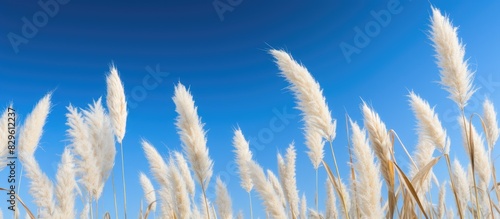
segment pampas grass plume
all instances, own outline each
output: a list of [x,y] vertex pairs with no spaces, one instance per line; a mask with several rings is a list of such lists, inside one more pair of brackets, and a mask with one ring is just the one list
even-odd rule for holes
[[234,152],[236,153],[236,162],[238,166],[241,183],[242,188],[244,188],[246,192],[250,192],[253,187],[252,179],[250,178],[250,174],[248,170],[248,164],[252,159],[252,153],[249,149],[249,142],[245,138],[240,128],[234,131],[233,144],[234,148],[235,148]]
[[219,217],[222,219],[231,219],[233,218],[232,207],[232,202],[226,187],[225,183],[223,183],[219,177],[217,177],[216,182],[216,200],[215,202],[217,206]]
[[178,115],[176,123],[181,140],[183,144],[183,148],[190,162],[192,169],[196,176],[196,179],[204,189],[210,180],[212,173],[213,162],[209,156],[209,151],[206,145],[205,131],[203,130],[203,126],[197,113],[197,108],[189,91],[179,82],[175,88],[175,94],[173,98],[176,108],[176,112],[180,115]]
[[464,59],[465,51],[465,47],[459,39],[457,35],[457,28],[453,26],[448,17],[442,15],[439,9],[432,7],[433,14],[431,20],[431,38],[437,54],[436,55],[437,63],[440,68],[441,83],[450,94],[448,98],[452,99],[462,110],[466,106],[468,101],[475,91],[476,89],[472,86],[473,74],[468,68],[468,63],[466,59]]
[[106,98],[107,104],[111,118],[111,122],[114,129],[114,133],[116,136],[118,142],[121,143],[124,137],[126,128],[127,113],[127,104],[123,84],[119,76],[118,71],[114,65],[111,65],[109,73],[106,77],[107,87],[107,96]]
[[144,197],[146,202],[146,206],[147,206],[151,205],[151,209],[152,211],[156,211],[156,205],[157,207],[156,198],[156,194],[153,185],[148,177],[142,172],[139,173],[140,183],[142,188],[144,192]]

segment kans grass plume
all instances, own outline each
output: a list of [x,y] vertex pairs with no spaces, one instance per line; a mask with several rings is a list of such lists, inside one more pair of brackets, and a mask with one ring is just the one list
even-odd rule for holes
[[486,99],[483,104],[483,113],[485,129],[486,138],[488,143],[489,150],[491,151],[496,143],[498,139],[499,135],[499,129],[498,125],[497,116],[493,103],[488,99]]
[[380,162],[380,171],[387,183],[391,184],[393,180],[390,169],[391,157],[391,150],[392,150],[390,137],[387,131],[385,124],[381,120],[378,114],[367,106],[363,101],[362,109],[364,117],[364,124],[369,134],[369,138],[373,149]]
[[145,140],[141,142],[144,152],[149,164],[150,168],[149,168],[153,176],[158,183],[160,187],[159,194],[161,202],[160,203],[161,210],[162,215],[167,216],[171,214],[173,209],[173,205],[170,186],[171,186],[169,175],[169,168],[165,161],[154,147],[154,146]]
[[67,120],[67,124],[69,127],[67,134],[70,139],[72,149],[77,157],[75,161],[77,170],[77,174],[80,178],[82,183],[90,197],[90,201],[98,199],[100,192],[101,172],[98,159],[96,159],[93,145],[91,143],[90,139],[89,126],[85,121],[82,114],[77,109],[70,105],[67,107],[68,113],[66,114]]
[[34,203],[39,207],[39,213],[41,218],[50,218],[56,215],[55,209],[56,205],[54,199],[54,187],[52,182],[42,171],[34,156],[36,150],[43,132],[43,128],[45,124],[47,117],[51,107],[51,93],[48,93],[38,102],[32,111],[27,117],[22,128],[21,129],[19,135],[19,158],[23,165],[25,174],[23,175],[29,179],[30,179],[30,188],[29,190],[33,198]]
[[186,188],[188,192],[191,197],[194,197],[195,193],[195,186],[193,178],[192,178],[190,170],[186,160],[183,154],[177,151],[176,150],[173,154],[176,161],[177,166],[181,175],[182,175],[184,183],[186,184]]
[[272,171],[268,169],[267,172],[268,181],[271,183],[277,195],[280,199],[283,207],[286,208],[287,203],[282,186],[278,178]]
[[233,218],[232,207],[232,202],[228,191],[226,187],[226,184],[221,181],[219,177],[217,177],[216,182],[216,199],[215,203],[217,207],[219,217],[222,219],[231,219]]
[[384,213],[380,204],[382,197],[381,193],[382,185],[379,172],[379,165],[375,163],[373,153],[369,146],[365,130],[361,130],[357,123],[350,121],[352,129],[352,137],[353,153],[355,158],[354,167],[357,173],[355,184],[357,196],[357,202],[363,218],[384,218]]
[[89,105],[89,109],[83,111],[85,121],[88,126],[89,141],[92,147],[92,155],[97,162],[99,173],[99,182],[96,193],[94,198],[98,199],[102,193],[105,184],[114,166],[114,162],[116,153],[114,142],[113,130],[110,119],[102,105],[100,98],[92,104],[94,105]]
[[152,183],[148,177],[142,172],[139,173],[140,183],[144,193],[144,198],[146,202],[146,207],[151,206],[151,211],[156,211],[157,202],[156,201],[156,193]]
[[458,196],[460,206],[460,210],[462,211],[460,215],[466,215],[466,212],[467,206],[470,200],[471,195],[469,186],[466,172],[465,171],[461,165],[458,160],[454,159],[452,166],[453,172],[453,177],[455,178],[456,186],[457,198]]
[[111,119],[112,126],[118,142],[121,143],[124,137],[126,128],[127,113],[127,104],[123,84],[119,76],[118,71],[114,65],[111,65],[109,73],[106,77],[107,87],[107,95],[106,99]]
[[170,158],[169,169],[170,182],[173,193],[172,199],[175,207],[177,218],[182,219],[187,219],[191,218],[191,204],[186,185],[180,172],[178,168],[174,162],[172,158]]
[[326,199],[325,206],[325,219],[337,219],[338,217],[338,213],[336,205],[336,201],[335,192],[332,184],[329,179],[327,179],[325,184],[326,186]]
[[288,203],[293,216],[296,218],[299,214],[299,195],[297,190],[295,168],[296,157],[296,153],[294,143],[291,143],[287,149],[286,153],[285,160],[278,153],[278,167],[281,183],[286,199]]
[[[114,133],[119,144],[120,144],[121,158],[122,181],[123,189],[124,218],[127,219],[127,203],[125,173],[124,162],[124,157],[123,144],[122,144],[126,129],[127,111],[127,104],[123,84],[119,76],[118,71],[114,65],[111,65],[109,74],[106,76],[107,90],[107,95],[106,99],[109,112]],[[116,199],[115,201],[115,212],[116,210]],[[114,165],[114,161],[112,166]]]
[[259,194],[264,205],[267,213],[274,218],[287,218],[285,210],[281,204],[281,202],[272,185],[267,179],[263,170],[258,164],[253,161],[249,163],[249,169],[251,177],[253,180],[254,186],[256,190]]
[[409,96],[410,98],[410,104],[414,113],[414,114],[418,121],[417,124],[417,132],[422,134],[421,135],[425,138],[431,141],[436,147],[440,149],[443,153],[448,154],[449,148],[449,139],[447,136],[446,130],[443,128],[439,119],[433,108],[431,108],[427,101],[424,100],[413,92],[410,92]]
[[439,9],[432,7],[433,14],[431,20],[431,37],[436,54],[437,63],[440,68],[441,83],[450,94],[449,97],[456,103],[462,111],[471,97],[476,89],[473,87],[472,82],[474,75],[469,69],[468,63],[466,59],[464,59],[465,51],[465,47],[458,37],[457,34],[457,28],[453,26],[449,18],[442,15]]
[[175,93],[173,100],[176,106],[176,112],[179,114],[176,120],[176,123],[181,140],[183,144],[183,148],[187,156],[197,180],[204,190],[205,189],[212,175],[213,162],[209,156],[209,151],[206,144],[206,139],[205,132],[203,129],[203,124],[198,116],[196,107],[192,96],[185,86],[179,82],[177,86],[175,86]]
[[252,159],[252,153],[249,149],[249,142],[245,138],[240,128],[238,128],[234,133],[233,141],[233,145],[235,149],[234,151],[236,154],[236,162],[238,165],[239,173],[241,181],[241,185],[244,190],[249,193],[253,189],[253,185],[248,168],[248,164]]
[[75,218],[76,214],[75,209],[74,211],[77,184],[76,179],[76,170],[74,162],[74,158],[71,151],[68,146],[64,151],[62,155],[61,162],[58,167],[58,170],[56,176],[56,182],[55,195],[58,201],[57,210],[60,218]]
[[332,120],[331,113],[326,102],[325,98],[319,85],[305,67],[298,63],[287,53],[285,51],[271,49],[270,53],[274,56],[275,60],[281,71],[281,75],[290,83],[289,89],[294,93],[296,100],[298,109],[302,111],[303,119],[305,123],[305,135],[309,137],[315,137],[311,143],[307,139],[306,144],[309,150],[308,154],[316,170],[324,157],[323,144],[319,144],[317,136],[318,134],[323,138],[330,142],[334,140],[336,133],[336,123]]

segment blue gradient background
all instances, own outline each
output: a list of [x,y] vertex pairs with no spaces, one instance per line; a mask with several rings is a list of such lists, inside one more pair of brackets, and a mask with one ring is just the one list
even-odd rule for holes
[[[255,148],[257,142],[266,146],[261,150],[254,150],[254,158],[265,167],[276,172],[276,152],[284,152],[288,144],[295,140],[298,154],[297,163],[297,181],[300,194],[306,192],[309,207],[314,207],[314,170],[306,154],[299,113],[294,107],[294,100],[267,50],[271,48],[284,48],[307,67],[322,87],[334,118],[338,119],[337,138],[334,143],[342,177],[348,179],[348,155],[345,126],[345,112],[361,123],[360,108],[361,98],[374,107],[389,128],[395,129],[411,152],[416,143],[415,124],[406,96],[411,89],[435,106],[452,139],[451,158],[457,157],[465,162],[459,131],[455,125],[456,107],[439,85],[439,72],[435,62],[433,49],[428,38],[430,2],[400,0],[402,12],[392,16],[390,23],[380,31],[360,53],[351,55],[351,62],[347,62],[339,46],[342,41],[353,45],[354,27],[364,28],[367,23],[374,20],[369,11],[387,10],[387,1],[254,1],[244,0],[220,20],[211,1],[158,1],[154,0],[140,1],[72,1],[60,7],[59,11],[28,43],[19,45],[19,52],[15,53],[7,37],[8,32],[21,34],[22,17],[32,18],[34,13],[41,10],[36,1],[16,1],[8,0],[0,2],[0,104],[2,108],[12,101],[22,122],[43,94],[54,90],[53,107],[36,155],[41,167],[49,177],[54,178],[63,148],[69,144],[65,132],[65,107],[71,104],[84,108],[95,99],[105,95],[105,74],[111,61],[118,67],[130,102],[138,103],[135,108],[130,107],[124,144],[129,217],[134,218],[138,215],[142,193],[138,180],[139,170],[148,173],[148,165],[140,146],[141,137],[147,139],[164,155],[181,148],[174,124],[176,113],[172,98],[174,84],[179,81],[190,87],[206,129],[211,158],[215,161],[213,183],[219,174],[227,184],[233,200],[233,210],[249,215],[247,194],[239,185],[239,178],[233,169],[232,133],[238,125]],[[480,112],[482,100],[488,95],[499,108],[500,84],[498,58],[500,54],[500,22],[498,1],[467,2],[431,1],[434,5],[450,15],[455,25],[460,26],[459,35],[467,45],[465,57],[470,58],[471,69],[477,71],[476,85],[481,88],[470,102],[468,110]],[[147,66],[169,73],[155,89],[149,90],[141,102],[131,94],[142,86],[143,80],[148,75]],[[275,110],[281,111],[285,108],[288,113],[295,115],[281,131],[273,133],[270,139],[259,137],[276,117]],[[114,219],[112,188],[108,182],[99,207],[100,212],[109,211]],[[255,216],[265,219],[263,208],[256,192],[252,192]],[[120,181],[120,160],[117,153],[115,173],[120,207],[122,197]],[[35,209],[27,190],[28,180],[23,177],[21,195],[31,208]],[[406,170],[409,161],[398,144],[395,156]],[[6,170],[0,173],[0,188],[6,185]],[[445,174],[444,163],[440,163],[436,170],[438,176]],[[322,167],[319,176],[321,186],[327,175]],[[320,193],[320,210],[324,209],[324,194]],[[6,203],[2,200],[0,207],[7,216]],[[327,162],[332,163],[330,153],[326,153]],[[489,78],[495,83],[481,82]],[[0,201],[8,196],[0,195]],[[82,203],[77,199],[78,209]]]

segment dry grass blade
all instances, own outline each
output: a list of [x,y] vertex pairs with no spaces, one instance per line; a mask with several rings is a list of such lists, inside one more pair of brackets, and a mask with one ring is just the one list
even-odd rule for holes
[[[16,194],[16,197],[21,204],[24,208],[25,209],[28,216],[32,219],[36,219],[36,218],[31,211],[20,197]],[[0,187],[0,191],[8,191],[7,189],[3,188]]]
[[341,190],[340,185],[338,185],[336,180],[330,168],[326,162],[322,161],[323,164],[327,172],[328,178],[329,176],[330,181],[333,185],[339,196],[343,209],[346,218],[350,218],[349,215],[349,210],[347,204],[346,199],[344,196],[342,191]]
[[155,206],[157,201],[156,200],[152,202],[148,205],[146,210],[144,214],[144,219],[147,219],[151,211],[155,211],[153,209],[154,207],[152,206]]
[[441,158],[441,156],[434,158],[428,163],[420,169],[419,170],[413,177],[411,181],[413,185],[420,185],[425,178],[430,174],[432,169],[438,162]]
[[393,162],[394,165],[399,173],[399,175],[402,179],[404,183],[405,187],[410,193],[418,205],[421,211],[427,219],[429,218],[426,213],[422,204],[411,182],[404,173],[401,169],[397,164],[398,163]]

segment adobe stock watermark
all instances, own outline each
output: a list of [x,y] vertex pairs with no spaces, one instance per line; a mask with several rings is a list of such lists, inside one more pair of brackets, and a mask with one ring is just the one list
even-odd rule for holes
[[[485,77],[482,75],[477,75],[475,79],[476,83],[478,84],[477,88],[479,88],[469,100],[467,106],[465,107],[466,115],[467,116],[467,112],[475,112],[481,115],[483,110],[482,105],[486,97],[496,92],[500,86],[500,81],[498,77],[493,78],[493,74],[490,74]],[[453,123],[452,129],[456,130],[460,129],[459,123],[458,123],[457,119],[461,116],[461,112],[459,111],[458,107],[453,107],[447,109],[443,114],[443,121],[447,123]]]
[[128,95],[128,104],[131,109],[137,108],[138,104],[146,99],[149,91],[156,89],[164,79],[171,74],[167,72],[162,72],[158,63],[154,69],[149,65],[144,68],[148,72],[142,79],[141,84],[133,87]]
[[10,32],[6,35],[15,53],[18,54],[19,52],[19,46],[22,44],[27,44],[30,39],[34,38],[37,34],[40,28],[45,27],[48,23],[50,18],[55,17],[59,12],[61,4],[62,6],[70,2],[70,0],[40,0],[37,2],[40,8],[41,9],[36,12],[29,18],[25,16],[21,18],[23,24],[19,32]]
[[224,21],[224,13],[229,12],[231,12],[244,1],[242,0],[214,0],[212,3],[213,6],[220,20],[220,21]]
[[399,0],[388,0],[386,9],[382,9],[378,11],[373,10],[369,12],[372,17],[373,18],[361,27],[357,26],[353,28],[355,35],[352,40],[352,42],[348,42],[342,41],[339,45],[343,55],[347,62],[349,64],[352,60],[351,56],[354,54],[360,54],[363,48],[365,48],[371,43],[372,39],[378,36],[381,32],[382,28],[386,27],[391,23],[393,16],[399,14],[403,11],[403,7]]
[[[250,143],[249,147],[252,152],[254,159],[258,154],[259,152],[265,149],[268,145],[274,141],[276,135],[284,131],[291,121],[293,121],[298,116],[295,114],[288,113],[286,105],[280,110],[277,108],[273,108],[272,111],[274,115],[269,121],[267,125],[259,130],[257,133],[246,138]],[[226,185],[228,186],[233,178],[239,179],[239,177],[237,165],[234,159],[232,159],[227,163],[226,163],[224,171],[219,171],[217,174]],[[210,183],[207,192],[207,196],[211,198],[215,197],[215,183]]]

